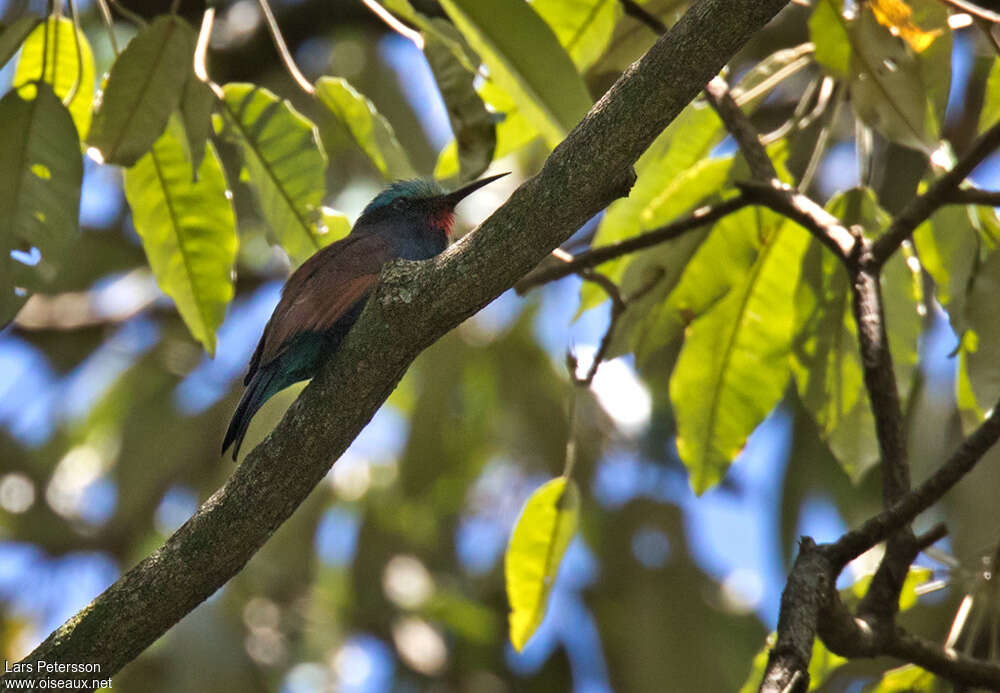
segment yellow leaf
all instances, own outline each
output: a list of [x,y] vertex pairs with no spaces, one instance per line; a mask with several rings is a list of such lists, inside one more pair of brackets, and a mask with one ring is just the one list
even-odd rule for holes
[[931,45],[936,37],[940,34],[942,30],[924,31],[911,20],[912,10],[904,0],[872,0],[871,9],[878,22],[890,29],[891,33],[900,37],[918,54]]
[[562,557],[576,530],[579,512],[579,493],[575,484],[564,477],[558,477],[541,486],[530,496],[512,533],[505,557],[505,571],[507,591],[511,609],[509,621],[511,643],[520,652],[543,620],[549,593],[556,577]]

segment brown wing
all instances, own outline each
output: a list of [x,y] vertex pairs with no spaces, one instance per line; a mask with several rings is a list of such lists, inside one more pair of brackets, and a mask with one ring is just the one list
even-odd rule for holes
[[390,244],[378,236],[367,234],[347,237],[328,246],[311,257],[290,276],[285,285],[281,298],[266,327],[251,361],[245,383],[249,382],[256,370],[270,363],[279,356],[298,335],[308,332],[329,330],[356,302],[368,295],[377,283],[382,266],[394,257]]

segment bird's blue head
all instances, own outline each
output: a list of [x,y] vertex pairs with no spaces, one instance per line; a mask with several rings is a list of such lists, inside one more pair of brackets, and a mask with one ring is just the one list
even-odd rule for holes
[[454,217],[454,209],[458,202],[474,191],[498,178],[509,174],[504,173],[475,181],[449,193],[434,181],[422,179],[397,181],[378,194],[365,208],[355,227],[384,227],[387,222],[398,228],[411,230],[416,233],[443,234],[445,240],[450,235]]

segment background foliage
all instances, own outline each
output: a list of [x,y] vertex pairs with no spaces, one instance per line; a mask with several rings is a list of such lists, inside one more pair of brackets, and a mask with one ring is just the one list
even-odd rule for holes
[[[589,389],[572,387],[562,362],[571,345],[586,366],[605,330],[611,308],[600,286],[571,277],[521,297],[510,293],[427,351],[325,483],[239,576],[115,678],[115,689],[132,690],[657,690],[731,690],[758,679],[789,555],[799,532],[830,539],[879,508],[874,422],[864,390],[846,276],[830,254],[798,226],[762,208],[747,207],[706,228],[600,266],[628,300],[612,333],[610,356]],[[306,85],[297,84],[275,52],[256,2],[221,3],[207,57],[215,94],[192,67],[202,6],[120,2],[110,34],[92,2],[44,21],[45,2],[2,4],[0,123],[0,320],[10,323],[0,338],[0,651],[14,661],[176,528],[231,470],[216,454],[249,355],[290,268],[343,234],[366,201],[389,179],[432,174],[451,183],[511,168],[515,178],[466,202],[460,225],[467,230],[534,170],[619,74],[657,35],[619,0],[385,0],[414,36],[395,34],[359,1],[274,3],[279,24]],[[861,4],[816,0],[790,7],[729,66],[733,95],[763,133],[781,175],[872,235],[1000,114],[1000,67],[991,41],[936,0]],[[915,476],[934,466],[1000,394],[1000,341],[991,305],[1000,275],[1000,222],[990,206],[943,207],[887,267],[884,283],[891,347],[906,405]],[[686,109],[639,161],[634,189],[579,232],[570,250],[619,242],[731,197],[749,172],[713,110],[699,100]],[[943,641],[962,597],[978,599],[958,646],[998,658],[1000,619],[987,575],[999,532],[992,512],[998,480],[987,462],[935,511],[953,530],[941,562],[913,573],[906,623]],[[936,690],[933,677],[880,662],[847,663],[817,647],[812,681],[829,689]],[[513,604],[527,610],[508,621],[502,553],[521,508],[538,486],[509,553]],[[298,389],[266,405],[250,430],[248,450],[273,426]],[[648,0],[641,8],[670,25],[688,3]],[[570,436],[577,448],[570,503],[558,501]],[[995,158],[972,176],[980,187],[997,187]],[[866,557],[853,565],[845,590],[874,564]],[[916,598],[932,582],[947,589]]]

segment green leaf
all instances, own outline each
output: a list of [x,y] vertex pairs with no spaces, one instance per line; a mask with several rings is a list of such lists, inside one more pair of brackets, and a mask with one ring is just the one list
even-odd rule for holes
[[562,557],[576,531],[579,513],[579,493],[574,482],[563,477],[558,477],[541,486],[529,498],[513,530],[505,557],[505,573],[508,598],[510,603],[510,638],[515,649],[520,652],[543,620],[549,593],[555,581]]
[[133,214],[135,225],[160,288],[172,298],[191,333],[204,347],[208,353],[214,355],[216,340],[215,333],[234,294],[232,273],[237,247],[234,214],[220,161],[211,144],[207,144],[196,182],[185,149],[184,134],[178,120],[174,119],[149,152],[124,173],[124,190]]
[[816,59],[827,72],[840,79],[849,79],[852,105],[859,118],[893,141],[929,154],[937,144],[937,124],[934,117],[934,108],[929,100],[930,89],[925,85],[918,60],[905,44],[877,21],[869,8],[864,7],[851,22],[843,16],[841,0],[819,0],[810,21],[810,32],[816,47]]
[[592,104],[587,88],[572,62],[549,27],[527,3],[504,0],[442,0],[441,4],[457,27],[479,54],[489,70],[490,77],[502,89],[509,94],[525,117],[543,136],[551,147],[556,146],[587,112]]
[[[15,295],[15,286],[25,290],[42,288],[47,279],[54,278],[78,229],[78,215],[83,166],[76,130],[70,114],[46,83],[35,88],[35,98],[25,101],[16,90],[9,91],[0,101],[0,120],[4,128],[4,136],[0,138],[0,177],[4,182],[0,191],[0,325],[8,322],[24,302],[25,294]],[[11,250],[26,250],[35,247],[43,258],[35,267],[29,267],[11,257]]]
[[42,20],[36,16],[26,14],[8,26],[5,26],[0,34],[0,67],[4,66],[7,62],[17,51],[26,38],[37,26]]
[[991,66],[984,95],[984,101],[980,115],[978,129],[981,132],[1000,121],[1000,59],[995,58]]
[[780,400],[789,376],[788,358],[794,334],[794,294],[803,257],[810,237],[804,230],[790,223],[783,223],[770,234],[746,279],[688,327],[684,344],[670,380],[670,396],[677,424],[677,446],[679,455],[689,471],[692,488],[700,494],[721,480],[733,459],[741,450],[748,436]]
[[400,179],[413,177],[414,171],[390,124],[377,110],[372,102],[358,92],[343,78],[322,77],[316,82],[316,96],[329,112],[340,124],[386,179]]
[[[830,675],[841,666],[847,663],[848,659],[830,652],[819,639],[815,637],[809,664],[809,691],[815,690],[822,686]],[[771,633],[768,637],[765,645],[754,657],[751,667],[751,671],[738,693],[754,693],[758,690],[766,670],[770,650],[776,641],[776,633]]]
[[[72,21],[64,17],[52,17],[32,31],[22,48],[16,67],[13,83],[15,88],[20,88],[22,98],[29,99],[34,98],[34,87],[29,84],[40,79],[51,85],[55,93],[68,107],[81,140],[85,139],[91,120],[91,108],[94,96],[95,72],[93,55],[83,31],[75,31]],[[42,78],[43,52],[46,44],[46,32],[48,35],[44,78]]]
[[447,109],[449,119],[457,144],[457,153],[461,181],[477,179],[491,163],[497,144],[496,126],[482,99],[474,88],[475,73],[466,69],[447,45],[433,33],[425,32],[424,54],[430,66]]
[[[856,483],[877,463],[879,454],[874,419],[864,388],[863,372],[847,274],[833,255],[813,239],[806,255],[796,295],[796,317],[798,334],[791,360],[800,399],[815,423],[819,434],[850,478]],[[922,304],[920,269],[911,253],[905,252],[893,257],[884,269],[882,280],[883,302],[890,345],[901,395],[905,399],[908,393],[917,356],[917,343],[924,321],[917,308]],[[836,196],[827,205],[828,210],[849,225],[860,225],[870,233],[885,227],[890,218],[878,205],[874,193],[868,188],[857,188]]]
[[205,151],[205,146],[211,131],[211,115],[216,102],[216,96],[209,86],[197,78],[192,70],[187,77],[180,103],[180,114],[183,124],[192,167],[196,173],[200,168],[201,161]]
[[[917,604],[919,598],[918,589],[921,585],[930,582],[933,578],[933,571],[925,567],[911,566],[909,569],[900,592],[898,607],[901,612],[905,612]],[[853,605],[858,604],[868,591],[873,575],[862,575],[850,587],[843,591],[843,595],[846,602]]]
[[905,44],[877,22],[867,6],[848,30],[852,43],[852,80],[850,88],[852,106],[860,118],[893,141],[930,154],[937,144],[937,124],[933,119],[927,91],[922,80],[918,63]]
[[993,252],[975,274],[969,294],[966,309],[968,332],[962,339],[963,355],[972,392],[980,409],[987,411],[992,409],[1000,396],[1000,322],[996,318],[996,303],[1000,290],[1000,253]]
[[87,140],[89,144],[100,152],[105,162],[131,167],[149,150],[165,129],[170,115],[179,106],[191,68],[196,35],[183,20],[173,15],[162,15],[140,31],[113,64]]
[[966,304],[972,276],[979,263],[981,240],[972,225],[969,216],[969,208],[960,206],[945,206],[938,210],[929,220],[918,227],[914,234],[914,242],[923,266],[934,280],[937,301],[947,310],[953,330],[961,336],[967,327]]
[[[661,195],[665,188],[708,155],[723,136],[721,121],[705,103],[687,106],[640,158],[635,165],[637,178],[627,198],[617,200],[610,205],[602,219],[593,243],[595,247],[611,244],[636,235],[659,224],[675,212],[679,214],[686,211],[671,203],[669,197]],[[688,242],[664,244],[653,251],[658,255],[663,254],[662,262],[655,260],[668,274],[663,278],[675,281],[683,267],[674,256],[678,245],[689,246]],[[647,272],[631,270],[632,258],[622,258],[603,265],[601,271],[615,281],[621,279],[627,266],[638,283],[647,280],[638,276]],[[581,290],[581,311],[599,305],[607,297],[586,282]],[[649,226],[644,220],[644,213],[658,198],[667,203],[658,211],[651,211],[648,218],[655,223]],[[681,253],[685,263],[696,245]]]
[[326,156],[318,142],[315,126],[288,103],[262,87],[235,83],[225,85],[222,106],[224,117],[223,134],[239,145],[251,185],[255,192],[264,218],[270,226],[275,238],[296,263],[302,262],[331,240],[318,227],[321,205],[325,192]]
[[810,38],[815,46],[815,60],[828,74],[840,79],[848,79],[851,75],[851,47],[846,28],[846,21],[841,15],[841,3],[828,0],[818,0],[809,21]]
[[600,57],[609,42],[616,23],[622,14],[622,7],[619,0],[533,0],[531,6],[553,30],[558,40],[581,72],[588,68]]
[[951,86],[952,68],[953,32],[948,25],[949,14],[946,6],[937,0],[908,0],[912,8],[912,20],[926,31],[922,41],[928,36],[932,38],[930,45],[915,55],[918,65],[920,80],[928,95],[931,111],[927,118],[933,119],[932,132],[939,132],[944,121]]
[[934,675],[915,665],[909,664],[887,671],[881,678],[876,686],[869,691],[869,693],[934,693],[941,690]]

